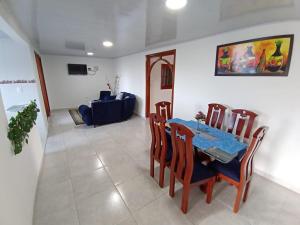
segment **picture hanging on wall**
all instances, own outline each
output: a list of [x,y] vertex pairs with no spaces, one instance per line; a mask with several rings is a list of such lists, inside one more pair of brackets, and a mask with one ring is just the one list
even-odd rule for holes
[[278,36],[275,36],[249,40],[217,46],[215,70],[215,76],[287,76],[289,71],[290,63],[292,54],[294,35],[282,35]]

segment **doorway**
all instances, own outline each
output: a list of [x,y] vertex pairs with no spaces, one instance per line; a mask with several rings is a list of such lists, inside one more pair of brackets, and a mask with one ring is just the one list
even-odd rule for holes
[[44,75],[42,64],[41,58],[35,51],[35,56],[37,67],[40,83],[43,99],[45,107],[45,109],[47,117],[51,116],[50,115],[50,108],[48,96],[47,91]]
[[149,117],[150,113],[155,112],[155,103],[162,101],[166,101],[171,102],[171,117],[173,114],[174,92],[175,70],[176,49],[152,54],[146,56],[146,95],[145,116]]

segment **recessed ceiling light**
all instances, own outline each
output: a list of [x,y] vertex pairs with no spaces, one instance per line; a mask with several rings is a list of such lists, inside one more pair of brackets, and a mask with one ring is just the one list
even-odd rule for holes
[[113,45],[114,44],[110,41],[103,41],[103,46],[108,47],[112,47]]
[[93,56],[95,54],[92,52],[87,52],[88,57],[89,56]]
[[187,2],[187,0],[166,0],[165,4],[167,8],[168,8],[172,10],[178,10],[186,6]]

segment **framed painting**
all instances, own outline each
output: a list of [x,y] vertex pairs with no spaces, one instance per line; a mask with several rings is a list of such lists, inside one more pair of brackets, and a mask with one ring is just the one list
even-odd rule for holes
[[279,36],[274,36],[237,42],[218,46],[217,47],[215,69],[215,76],[287,76],[289,71],[290,63],[292,54],[294,35],[281,35]]

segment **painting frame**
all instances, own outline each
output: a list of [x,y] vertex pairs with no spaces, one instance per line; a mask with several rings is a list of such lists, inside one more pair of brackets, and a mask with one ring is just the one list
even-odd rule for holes
[[[294,34],[286,34],[284,35],[278,35],[265,37],[246,40],[242,41],[234,42],[226,44],[218,45],[216,50],[215,71],[215,75],[213,76],[268,76],[277,77],[288,76],[289,72],[292,55],[294,40]],[[284,62],[282,57],[282,64],[286,63],[285,64],[284,67],[284,71],[278,72],[273,72],[269,71],[263,72],[254,71],[248,72],[237,72],[227,71],[229,72],[224,71],[220,72],[220,55],[221,49],[223,49],[231,47],[233,48],[239,46],[247,44],[251,44],[254,45],[254,43],[259,42],[269,41],[273,40],[276,44],[276,47],[278,47],[276,42],[275,41],[275,40],[279,40],[282,39],[289,39],[289,45],[287,50],[288,54]],[[257,58],[255,58],[255,62],[257,62]],[[281,40],[280,47],[282,43],[282,41]]]

